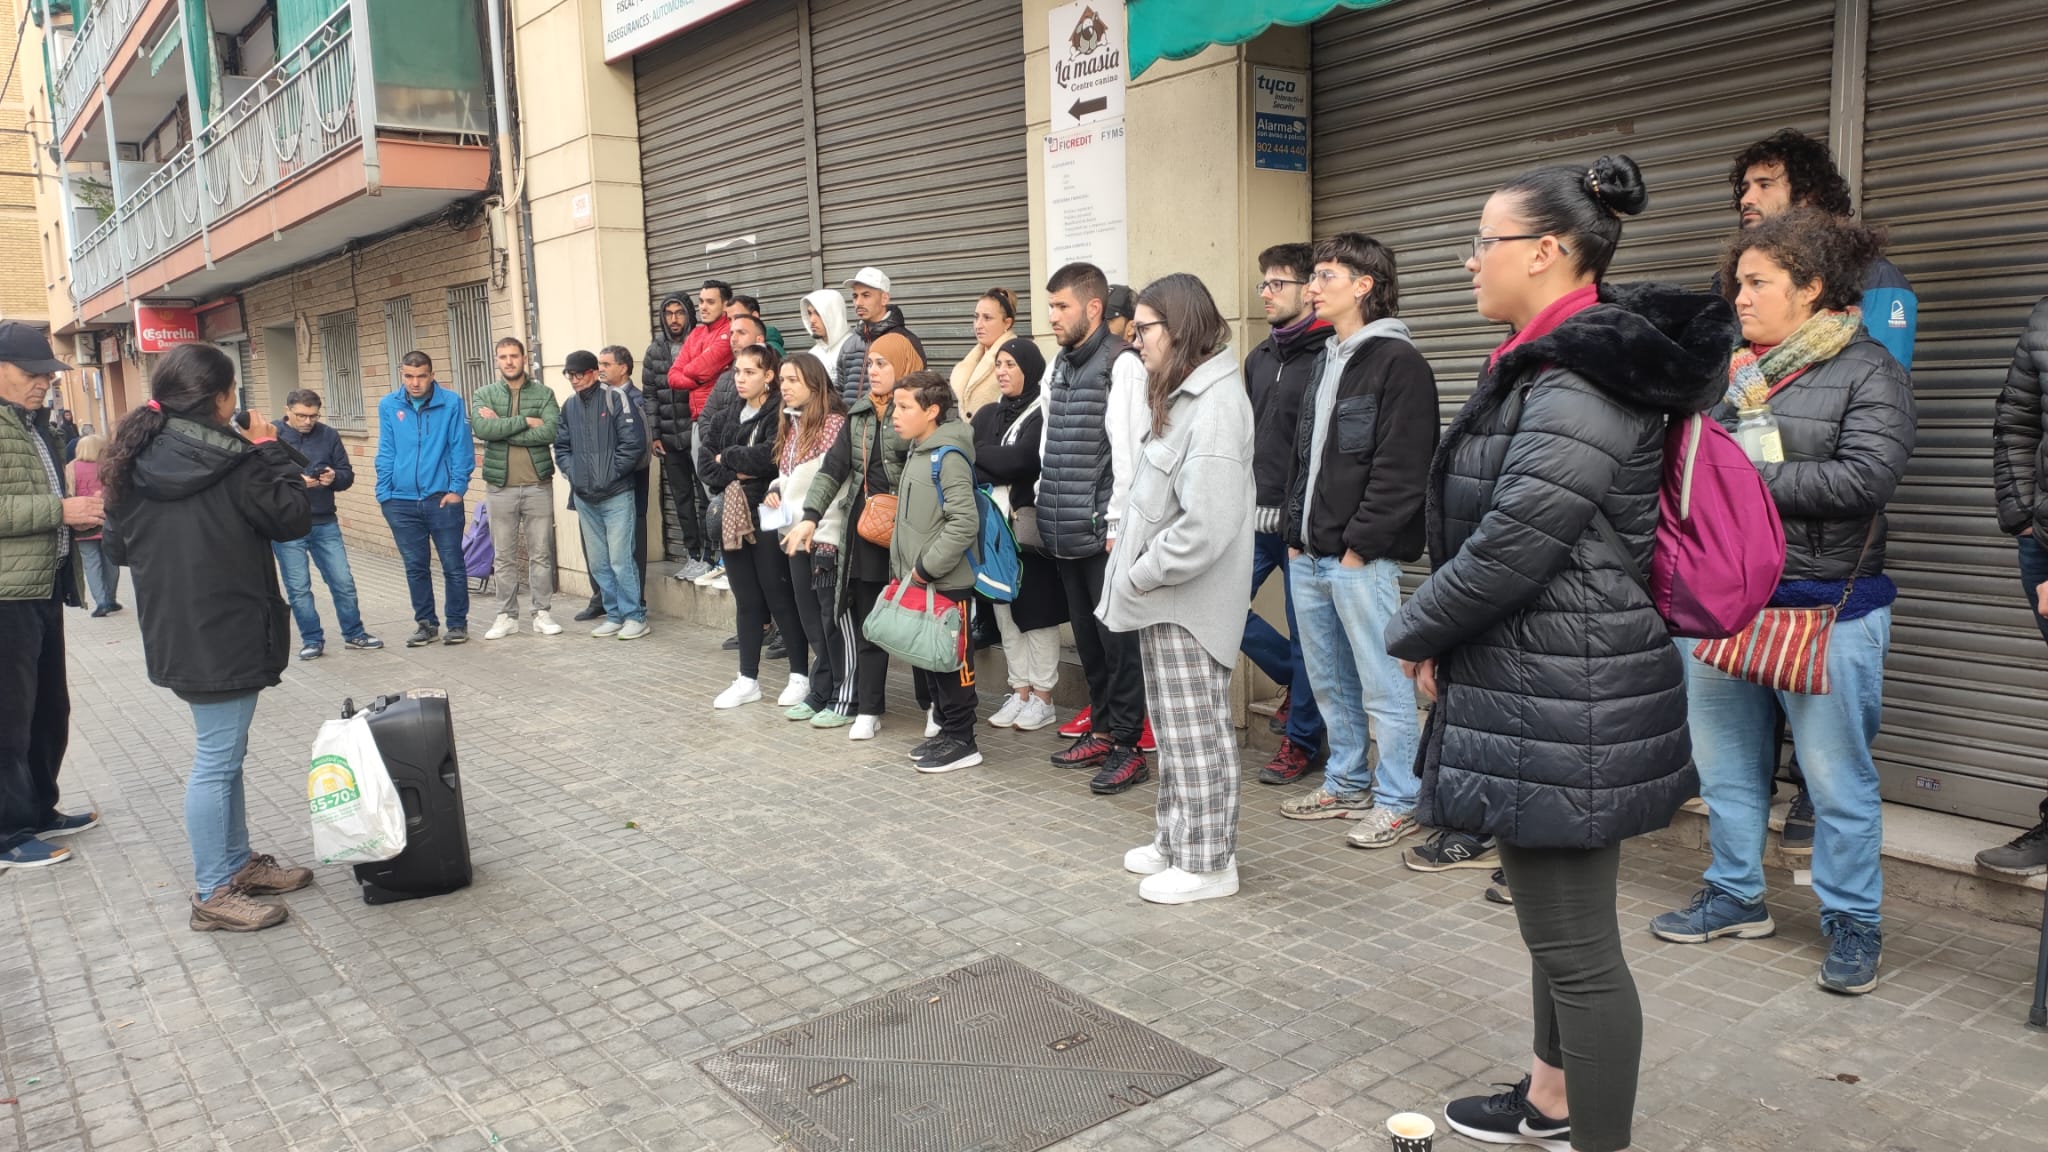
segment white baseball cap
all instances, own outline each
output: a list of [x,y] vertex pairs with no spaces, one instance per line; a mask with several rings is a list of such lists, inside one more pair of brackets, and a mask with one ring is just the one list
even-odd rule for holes
[[868,266],[860,269],[855,276],[844,282],[843,286],[847,288],[864,285],[886,293],[891,291],[891,283],[889,278],[880,268]]

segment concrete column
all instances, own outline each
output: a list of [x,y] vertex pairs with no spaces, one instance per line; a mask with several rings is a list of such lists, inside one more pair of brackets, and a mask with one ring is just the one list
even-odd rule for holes
[[[559,368],[567,353],[617,343],[639,353],[649,340],[650,304],[634,78],[631,63],[605,64],[599,5],[571,0],[513,0],[514,56],[522,148],[521,179],[531,207],[539,326],[535,336],[547,382],[561,398],[571,391]],[[564,587],[588,592],[578,523],[573,515],[557,512],[557,560]],[[651,508],[650,553],[660,539],[658,501]],[[508,208],[517,212],[517,186],[508,189]],[[557,485],[557,500],[566,498],[566,485]]]

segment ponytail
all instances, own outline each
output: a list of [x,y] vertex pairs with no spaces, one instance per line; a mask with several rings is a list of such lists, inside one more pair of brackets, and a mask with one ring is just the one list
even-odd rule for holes
[[210,344],[186,344],[175,347],[161,359],[150,378],[151,400],[123,416],[99,464],[104,501],[109,508],[119,505],[131,492],[133,463],[163,429],[173,414],[202,423],[215,423],[213,414],[219,396],[234,389],[234,366],[225,353]]

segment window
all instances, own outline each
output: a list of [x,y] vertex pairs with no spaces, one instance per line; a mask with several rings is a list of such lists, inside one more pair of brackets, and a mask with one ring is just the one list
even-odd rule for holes
[[473,401],[475,391],[491,380],[493,368],[493,346],[487,286],[482,282],[446,289],[449,324],[450,362],[449,370],[452,381],[467,405]]
[[412,314],[411,297],[405,296],[387,301],[384,306],[387,358],[387,364],[391,390],[396,391],[402,386],[400,358],[417,347]]
[[358,368],[357,322],[353,311],[326,314],[319,318],[319,324],[327,414],[330,420],[337,422],[362,422],[365,414],[362,384]]

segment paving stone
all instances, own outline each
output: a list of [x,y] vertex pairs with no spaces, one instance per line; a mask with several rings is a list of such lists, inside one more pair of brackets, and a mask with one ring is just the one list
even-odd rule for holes
[[[1102,799],[1043,762],[1053,736],[986,730],[983,769],[923,778],[900,761],[917,725],[906,676],[891,679],[896,708],[872,745],[782,722],[770,707],[711,711],[733,668],[716,632],[671,621],[633,646],[565,635],[332,656],[292,666],[260,702],[246,774],[252,840],[288,860],[309,855],[300,778],[313,731],[345,698],[434,685],[454,698],[477,883],[460,894],[375,908],[362,904],[346,868],[321,868],[283,928],[244,937],[187,930],[189,862],[178,798],[189,762],[190,712],[143,677],[133,614],[94,620],[68,613],[75,728],[63,782],[67,807],[101,809],[104,825],[71,841],[77,862],[0,876],[0,952],[0,1078],[0,1148],[124,1152],[128,1149],[482,1149],[639,1149],[767,1152],[777,1140],[694,1067],[717,1048],[1000,951],[1225,1063],[1226,1070],[1068,1141],[1103,1152],[1381,1149],[1386,1115],[1518,1078],[1528,1059],[1528,963],[1511,910],[1482,902],[1483,873],[1408,873],[1394,854],[1348,850],[1338,827],[1281,820],[1276,789],[1247,786],[1240,898],[1174,910],[1142,905],[1117,861],[1151,829],[1153,789]],[[1700,859],[1668,846],[1630,844],[1624,857],[1621,917],[1648,1024],[1636,1146],[1666,1152],[1788,1148],[2048,1152],[2048,1037],[2021,1029],[2036,937],[2027,930],[1899,903],[1888,906],[1885,982],[1872,997],[1832,998],[1812,984],[1823,948],[1811,894],[1772,876],[1776,938],[1684,947],[1654,940],[1644,922],[1697,889]],[[402,577],[387,560],[354,558],[367,622],[387,639],[409,630]]]

